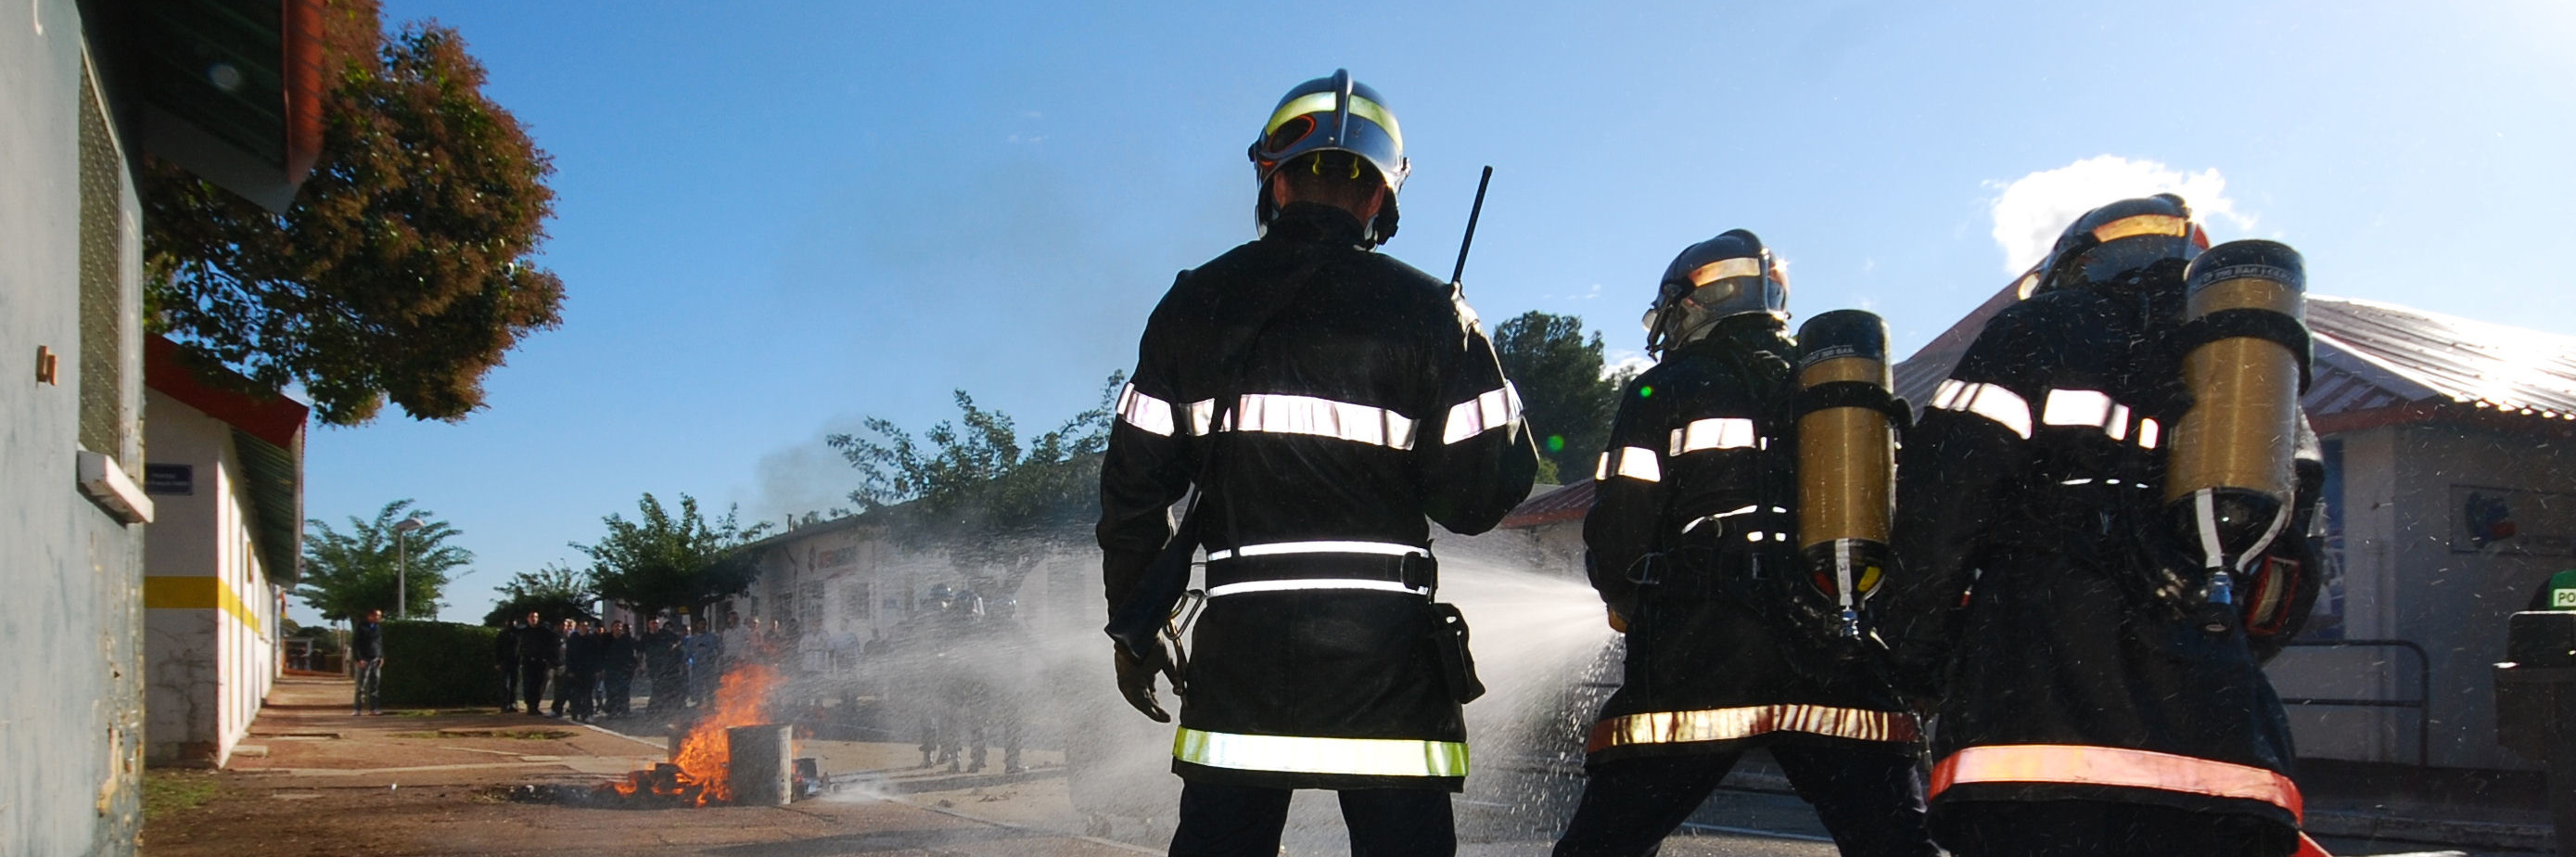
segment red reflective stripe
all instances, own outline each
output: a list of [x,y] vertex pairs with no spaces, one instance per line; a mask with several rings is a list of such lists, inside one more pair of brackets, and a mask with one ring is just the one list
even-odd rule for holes
[[2333,857],[2322,846],[2302,831],[2300,835],[2300,847],[2293,855],[2293,857]]
[[2285,776],[2266,769],[2180,755],[2130,749],[2077,745],[2003,745],[1968,747],[1940,761],[1932,771],[1930,794],[1935,796],[1955,784],[1997,782],[2059,783],[2132,787],[2260,801],[2287,809],[2295,819],[2303,816],[2303,800],[2295,784]]

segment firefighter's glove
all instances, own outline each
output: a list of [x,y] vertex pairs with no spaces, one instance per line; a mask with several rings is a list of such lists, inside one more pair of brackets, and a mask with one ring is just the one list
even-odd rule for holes
[[1623,635],[1629,632],[1629,622],[1616,607],[1604,607],[1609,627],[1615,632]]
[[1115,671],[1120,693],[1130,705],[1156,722],[1170,722],[1171,717],[1159,704],[1155,685],[1156,677],[1170,670],[1170,659],[1158,639],[1150,644],[1149,651],[1140,656],[1121,643],[1113,643]]

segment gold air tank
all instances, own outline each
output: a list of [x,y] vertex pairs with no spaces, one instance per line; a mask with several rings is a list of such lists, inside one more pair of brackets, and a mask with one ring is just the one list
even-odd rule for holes
[[[2194,546],[2213,574],[2241,568],[2280,535],[2292,500],[2299,411],[2308,343],[2304,322],[2304,278],[2302,257],[2288,246],[2272,241],[2244,240],[2214,246],[2193,261],[2186,272],[2184,384],[2193,401],[2172,432],[2163,491],[2169,517],[2183,543]],[[2223,575],[2213,587],[2212,600],[2226,600]]]
[[1879,316],[1860,310],[1836,310],[1812,318],[1800,328],[1797,515],[1801,554],[1814,583],[1840,604],[1843,635],[1858,636],[1858,605],[1879,585],[1888,563],[1888,542],[1893,506],[1895,428],[1886,325]]

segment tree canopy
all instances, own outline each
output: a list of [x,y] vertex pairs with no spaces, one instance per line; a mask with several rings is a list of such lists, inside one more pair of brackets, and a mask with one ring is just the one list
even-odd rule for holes
[[629,606],[646,615],[686,607],[693,612],[714,601],[746,591],[756,571],[749,564],[733,561],[738,548],[760,537],[769,527],[764,523],[742,528],[731,508],[720,518],[706,519],[694,497],[681,493],[676,514],[649,492],[638,501],[638,518],[631,522],[614,513],[603,519],[608,534],[595,545],[572,544],[594,560],[588,575],[593,592],[601,598]]
[[1539,444],[1543,467],[1542,480],[1559,473],[1590,473],[1595,456],[1605,447],[1623,377],[1605,377],[1602,337],[1596,333],[1585,340],[1581,318],[1531,311],[1501,323],[1495,328],[1494,346],[1502,369],[1521,394],[1525,417]]
[[1105,382],[1097,406],[1074,415],[1053,430],[1022,441],[1010,415],[981,408],[965,390],[953,391],[961,417],[932,426],[918,438],[888,419],[868,418],[868,436],[838,433],[825,438],[862,475],[862,486],[850,495],[865,513],[887,521],[897,538],[910,544],[942,546],[980,591],[1008,595],[1026,570],[1026,541],[1097,520],[1099,468],[1113,422],[1115,397],[1126,376],[1115,372]]
[[454,29],[421,22],[384,34],[376,0],[325,0],[323,155],[282,217],[168,164],[147,158],[137,177],[143,205],[149,305],[155,330],[272,388],[300,382],[326,423],[348,425],[371,420],[387,397],[416,419],[459,420],[483,404],[482,376],[526,335],[556,325],[564,288],[556,275],[534,263],[554,196],[544,183],[553,168],[514,116],[482,94],[486,73]]
[[[427,510],[415,510],[411,499],[390,501],[371,522],[351,515],[345,533],[318,519],[308,521],[304,550],[304,575],[294,594],[316,609],[325,620],[346,620],[364,615],[370,609],[384,609],[389,616],[436,617],[450,570],[473,561],[473,553],[449,542],[462,533]],[[422,526],[398,537],[397,528],[403,519],[417,519]],[[398,573],[411,610],[407,614],[397,600]]]
[[544,621],[551,623],[567,618],[589,621],[600,618],[591,609],[598,596],[588,575],[564,566],[551,563],[537,571],[516,573],[511,580],[494,588],[503,597],[483,619],[483,624],[494,627],[504,627],[532,612],[538,613]]

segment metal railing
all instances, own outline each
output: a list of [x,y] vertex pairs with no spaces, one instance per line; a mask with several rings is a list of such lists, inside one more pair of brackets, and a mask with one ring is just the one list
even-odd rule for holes
[[2430,670],[2429,659],[2422,647],[2413,641],[2397,639],[2358,639],[2354,640],[2301,640],[2288,643],[2287,647],[2320,648],[2402,648],[2413,652],[2417,660],[2417,695],[2411,700],[2354,699],[2307,697],[2287,697],[2280,700],[2284,706],[2296,705],[2383,708],[2411,708],[2416,710],[2417,740],[2417,767],[2429,767],[2429,724]]

